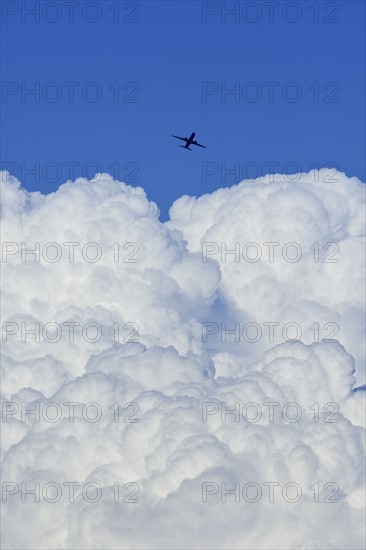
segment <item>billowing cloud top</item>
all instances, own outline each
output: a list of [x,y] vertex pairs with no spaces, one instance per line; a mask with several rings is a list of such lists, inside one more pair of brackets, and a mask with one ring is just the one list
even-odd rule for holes
[[3,548],[111,548],[362,549],[364,544],[364,402],[365,390],[364,308],[365,184],[331,169],[299,174],[296,183],[281,175],[249,181],[196,198],[183,196],[172,205],[169,222],[160,223],[158,207],[147,199],[143,189],[130,187],[103,173],[91,183],[82,179],[66,183],[50,195],[27,192],[14,177],[2,172],[2,436]]

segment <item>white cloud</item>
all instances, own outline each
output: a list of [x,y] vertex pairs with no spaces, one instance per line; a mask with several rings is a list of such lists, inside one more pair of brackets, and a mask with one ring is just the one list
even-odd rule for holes
[[[31,487],[40,482],[40,503],[30,496],[22,503],[19,490],[3,506],[3,548],[155,548],[362,549],[364,540],[364,390],[353,391],[364,382],[363,314],[364,302],[364,184],[343,174],[323,170],[301,175],[300,181],[293,184],[280,175],[219,190],[199,198],[182,197],[170,208],[171,221],[160,224],[156,205],[148,201],[142,189],[130,187],[103,173],[97,183],[69,182],[48,196],[24,191],[14,177],[2,177],[2,241],[10,243],[3,258],[3,326],[8,333],[3,346],[2,395],[10,413],[3,423],[2,481]],[[263,493],[258,502],[247,502],[242,493],[248,483],[257,483]],[[282,492],[288,482],[295,482],[302,492],[299,502],[288,502]],[[263,255],[255,264],[246,259],[243,246],[254,241]],[[40,243],[39,263],[28,257],[22,263],[20,242],[31,248]],[[54,493],[41,494],[45,484],[53,482],[63,490],[58,503],[46,502]],[[98,502],[86,502],[93,492],[81,494],[87,483],[96,483],[103,493]],[[285,341],[287,323],[301,327],[301,342]],[[239,503],[232,494],[222,503],[221,483],[232,489],[239,482]],[[230,254],[222,261],[222,242],[229,251],[239,242],[239,262]],[[261,329],[261,339],[253,343],[253,332],[242,333],[248,322]],[[39,422],[32,415],[21,417],[23,407],[39,407]],[[222,333],[221,322],[228,331],[239,325],[239,341]],[[79,482],[74,502],[69,502],[69,482]],[[210,243],[212,254],[202,261],[202,243]],[[39,341],[23,331],[39,325]],[[338,343],[320,341],[337,329]],[[269,261],[268,242],[276,242],[274,261]],[[269,482],[277,483],[273,504],[269,500]],[[202,503],[202,492],[209,481],[212,494]],[[202,338],[203,322],[216,334]],[[118,504],[111,486],[118,483],[121,491]],[[124,502],[137,488],[138,503]],[[75,242],[73,263],[69,258],[70,242]],[[300,249],[301,259],[291,263],[292,254]],[[324,262],[324,254],[337,259],[337,264]],[[99,251],[102,257],[94,264],[89,258]],[[277,323],[270,341],[268,323]],[[277,403],[271,420],[268,402]],[[221,403],[236,412],[225,416]],[[62,253],[59,261],[49,261],[57,251]],[[327,502],[335,491],[338,502]],[[69,323],[77,323],[73,338]],[[72,423],[69,404],[75,403]],[[262,417],[253,421],[258,406]],[[50,242],[58,243],[59,248],[45,247]],[[115,242],[120,243],[117,262]],[[202,410],[208,413],[203,423]]]

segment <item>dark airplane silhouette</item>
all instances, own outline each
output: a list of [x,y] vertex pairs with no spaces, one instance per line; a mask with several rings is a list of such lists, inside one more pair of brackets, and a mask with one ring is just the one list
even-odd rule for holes
[[187,143],[183,146],[179,146],[181,147],[190,150],[189,146],[193,144],[201,147],[206,148],[205,146],[200,144],[196,141],[194,140],[195,134],[195,132],[193,132],[190,136],[189,138],[176,136],[174,135],[171,136],[181,140],[186,142]]

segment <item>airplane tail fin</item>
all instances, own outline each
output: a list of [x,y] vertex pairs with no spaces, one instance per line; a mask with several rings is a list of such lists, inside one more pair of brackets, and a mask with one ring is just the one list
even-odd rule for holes
[[188,150],[192,151],[192,149],[189,149],[191,148],[184,146],[180,145],[178,146]]

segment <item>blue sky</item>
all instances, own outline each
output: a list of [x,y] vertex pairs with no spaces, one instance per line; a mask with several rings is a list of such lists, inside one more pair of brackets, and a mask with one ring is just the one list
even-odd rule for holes
[[[365,177],[365,110],[364,41],[365,3],[360,1],[334,2],[273,2],[273,15],[267,2],[200,2],[196,1],[100,2],[74,3],[74,22],[70,21],[70,7],[59,1],[57,11],[53,2],[2,2],[2,9],[2,116],[3,120],[2,169],[8,166],[28,190],[53,191],[71,175],[93,177],[96,170],[91,163],[133,185],[140,185],[158,205],[164,221],[172,201],[184,194],[199,195],[269,171],[269,163],[276,163],[275,172],[294,172],[332,163],[349,176]],[[178,147],[171,134],[186,136],[196,130],[196,138],[208,148],[188,152]],[[39,89],[39,98],[24,92],[33,87]],[[65,82],[74,82],[74,101]],[[26,10],[39,9],[39,20]],[[238,10],[234,15],[224,12],[236,6]],[[235,88],[237,95],[224,93]],[[93,101],[95,92],[101,96]]]

